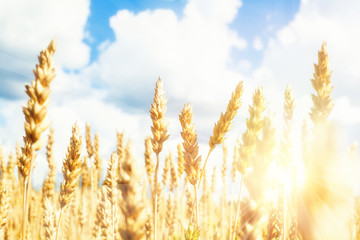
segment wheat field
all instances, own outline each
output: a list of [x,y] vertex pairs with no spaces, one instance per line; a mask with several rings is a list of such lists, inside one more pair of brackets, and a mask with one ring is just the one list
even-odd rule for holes
[[[62,171],[64,177],[58,192],[55,187],[56,165],[53,154],[54,131],[47,116],[51,94],[50,86],[56,74],[53,59],[56,49],[56,40],[40,53],[34,72],[34,81],[25,86],[28,100],[23,108],[25,133],[22,142],[16,147],[16,156],[0,154],[0,239],[42,239],[46,240],[71,239],[148,240],[171,239],[202,240],[217,239],[236,240],[245,239],[289,240],[312,239],[321,240],[360,239],[360,206],[352,182],[348,180],[349,168],[353,167],[358,159],[356,144],[349,146],[345,155],[340,155],[333,122],[328,118],[335,104],[331,96],[333,89],[326,43],[320,48],[311,83],[313,88],[312,99],[313,105],[309,112],[309,120],[305,120],[301,137],[302,146],[301,163],[295,161],[292,137],[296,101],[291,87],[285,88],[283,106],[283,121],[281,129],[275,128],[271,117],[265,114],[269,100],[265,99],[261,85],[253,91],[252,102],[248,107],[248,118],[243,120],[246,124],[246,129],[236,142],[224,142],[239,109],[244,108],[242,96],[246,83],[239,82],[231,95],[226,109],[220,116],[209,136],[207,155],[201,156],[191,103],[185,104],[179,115],[180,135],[182,141],[178,143],[176,154],[164,152],[163,148],[170,136],[167,128],[169,123],[166,117],[167,98],[163,88],[163,81],[159,78],[156,83],[153,101],[149,111],[152,124],[149,128],[153,134],[144,140],[145,150],[141,165],[137,165],[130,139],[125,132],[117,132],[116,148],[104,165],[99,153],[99,136],[91,132],[91,126],[87,123],[85,132],[81,132],[78,124],[74,123],[70,140],[64,157]],[[32,189],[31,178],[38,152],[45,147],[49,171],[40,190]],[[220,178],[216,176],[216,169],[207,169],[207,161],[221,161]],[[212,158],[214,148],[222,148],[223,159]],[[102,168],[106,168],[105,181],[100,179]],[[229,147],[234,149],[233,156],[228,156]],[[280,141],[275,136],[275,131],[281,132]],[[221,187],[220,194],[214,190],[217,185]],[[239,188],[232,188],[235,182],[239,182]]]

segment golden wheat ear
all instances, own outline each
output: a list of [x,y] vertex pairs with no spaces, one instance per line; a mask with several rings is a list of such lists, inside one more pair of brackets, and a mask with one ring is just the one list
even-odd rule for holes
[[24,240],[27,232],[26,227],[26,219],[28,204],[28,199],[31,183],[31,172],[34,167],[36,152],[41,148],[42,144],[40,140],[41,135],[48,127],[50,123],[46,120],[50,91],[50,84],[55,76],[55,68],[53,64],[53,58],[56,48],[56,42],[54,38],[50,43],[46,49],[42,51],[38,57],[39,65],[38,63],[33,71],[35,78],[36,79],[31,81],[31,85],[25,84],[26,91],[25,91],[29,98],[25,107],[23,107],[23,111],[25,118],[24,127],[25,131],[25,135],[23,138],[24,142],[24,146],[21,150],[21,154],[17,160],[18,169],[22,177],[23,185],[23,205],[22,228],[21,232],[22,236],[22,240]]
[[[242,187],[245,177],[251,164],[252,155],[253,155],[258,137],[262,131],[263,123],[263,117],[262,115],[266,108],[265,99],[263,95],[263,89],[260,85],[255,91],[253,95],[253,101],[252,106],[249,106],[249,111],[250,117],[246,121],[246,129],[242,136],[242,143],[239,144],[237,156],[238,156],[240,160],[236,162],[237,170],[241,173],[241,177],[240,188],[238,198],[237,209],[235,217],[234,226],[237,226],[237,221],[239,216],[241,199]],[[233,230],[233,235],[231,239],[234,240],[236,232]]]
[[99,137],[98,133],[95,133],[94,140],[94,146],[93,150],[94,158],[94,166],[95,166],[98,185],[99,185],[100,180],[101,176],[102,168],[102,159],[100,158],[99,145]]
[[42,191],[42,202],[44,205],[45,198],[49,198],[50,202],[52,202],[55,194],[55,186],[56,170],[56,166],[53,155],[54,135],[54,130],[52,127],[49,132],[48,138],[48,142],[46,148],[46,155],[48,163],[49,169],[49,171],[44,181]]
[[252,106],[249,106],[249,117],[246,121],[246,131],[242,135],[242,142],[239,147],[239,158],[242,160],[237,162],[237,168],[239,172],[243,175],[245,175],[247,170],[250,166],[251,157],[254,151],[257,139],[261,132],[263,123],[263,113],[267,106],[265,102],[265,99],[263,95],[263,89],[260,85],[255,91],[253,95],[253,101]]
[[217,145],[222,143],[225,139],[225,134],[230,130],[232,126],[232,122],[236,115],[239,108],[240,108],[241,104],[241,97],[243,93],[243,81],[239,82],[235,89],[227,106],[227,108],[225,114],[221,113],[220,118],[213,128],[213,134],[210,138],[209,141],[209,145],[210,149],[209,150],[202,169],[198,186],[198,190],[200,186],[203,173],[206,167],[207,162],[211,153]]
[[153,136],[151,140],[153,147],[154,153],[158,154],[162,151],[163,143],[170,137],[167,133],[167,129],[168,123],[165,116],[166,110],[167,99],[164,92],[163,87],[163,83],[160,77],[156,83],[154,99],[150,109],[150,113],[153,124],[151,129]]
[[192,185],[196,185],[200,176],[201,158],[199,154],[199,149],[195,127],[192,121],[193,119],[193,113],[192,108],[190,104],[186,104],[183,108],[179,117],[180,122],[182,127],[181,135],[183,139],[183,143],[184,153],[183,151],[184,159],[184,168],[187,177],[189,181]]
[[68,147],[68,151],[66,157],[63,162],[63,167],[62,169],[64,178],[64,182],[61,184],[59,200],[60,208],[64,208],[70,201],[73,198],[75,190],[78,187],[81,170],[81,166],[82,164],[80,156],[81,154],[82,141],[78,125],[74,124],[72,131],[72,136],[70,140],[70,144]]
[[170,177],[171,175],[170,184],[170,191],[172,192],[176,191],[175,190],[178,186],[178,177],[175,167],[174,162],[172,156],[170,159]]
[[105,188],[106,197],[110,204],[111,213],[110,216],[111,221],[110,222],[112,223],[110,228],[111,232],[111,239],[115,239],[115,209],[117,202],[116,195],[116,185],[117,187],[116,178],[116,167],[115,163],[117,158],[117,153],[113,152],[111,155],[108,165],[107,175],[103,184]]
[[[124,132],[121,132],[117,131],[117,154],[118,158],[117,173],[118,177],[120,176],[121,164],[125,156],[125,140],[125,136]],[[151,139],[150,141],[150,146],[151,144]],[[150,147],[151,149],[151,146]]]
[[72,135],[70,139],[70,144],[68,147],[68,151],[65,158],[63,162],[63,166],[62,170],[64,179],[63,183],[61,183],[59,199],[60,212],[58,222],[56,233],[56,239],[58,239],[59,230],[62,216],[64,209],[70,202],[74,197],[75,191],[79,184],[79,180],[82,166],[81,158],[80,158],[82,147],[82,138],[77,124],[76,122],[72,129]]
[[318,63],[313,65],[315,71],[311,80],[312,85],[315,91],[316,91],[316,95],[312,94],[313,107],[311,108],[310,117],[314,124],[318,124],[325,121],[331,112],[334,106],[333,99],[332,101],[331,94],[333,90],[333,87],[331,83],[331,78],[332,72],[329,68],[329,59],[327,49],[327,44],[324,42],[321,49],[318,53]]
[[120,190],[122,195],[122,199],[120,203],[120,208],[122,212],[125,217],[125,223],[120,229],[120,234],[123,239],[145,239],[145,225],[146,221],[145,206],[144,200],[142,197],[142,186],[138,169],[136,166],[134,157],[131,150],[130,143],[128,147],[128,156],[122,165],[122,175],[118,183],[118,187]]
[[1,240],[4,236],[5,231],[7,227],[8,221],[8,215],[10,204],[9,192],[8,191],[6,188],[2,188],[0,192],[0,238]]
[[152,238],[151,239],[152,233],[152,218],[150,214],[147,217],[147,219],[145,225],[146,233],[145,231],[146,236],[146,240],[151,240]]
[[177,146],[177,152],[178,168],[178,176],[180,179],[184,171],[184,158],[182,146],[183,145],[179,144]]
[[165,189],[169,184],[169,178],[168,178],[170,166],[170,160],[172,157],[171,153],[168,153],[165,158],[165,165],[163,169],[162,182]]
[[209,142],[210,149],[216,148],[215,147],[215,146],[221,143],[225,140],[225,134],[231,129],[232,123],[233,120],[237,113],[237,112],[241,105],[241,97],[243,93],[243,82],[239,82],[235,90],[232,94],[231,98],[227,106],[227,108],[225,114],[221,113],[220,118],[213,128],[213,135],[210,137]]
[[55,233],[56,235],[55,226],[55,217],[53,208],[51,204],[52,201],[50,199],[46,198],[45,197],[43,208],[43,221],[44,235],[44,239],[47,240],[55,240]]
[[48,100],[50,93],[50,84],[55,76],[55,68],[53,64],[53,56],[56,49],[56,41],[52,40],[46,50],[43,50],[38,57],[39,62],[34,71],[35,80],[31,81],[31,85],[26,84],[26,93],[29,98],[26,107],[23,107],[23,112],[25,116],[25,121],[24,126],[25,130],[24,145],[22,149],[22,154],[20,157],[18,162],[19,170],[24,177],[28,176],[31,170],[32,155],[32,151],[36,151],[40,149],[41,145],[40,138],[41,134],[48,128],[49,124],[46,120]]
[[152,156],[153,152],[151,142],[150,136],[145,139],[145,150],[144,154],[145,164],[146,171],[150,185],[151,187],[152,183],[152,177],[155,170],[155,168]]
[[157,206],[158,177],[159,161],[159,154],[162,150],[163,144],[169,137],[167,130],[168,123],[165,116],[166,111],[167,107],[166,108],[167,101],[163,87],[163,83],[160,77],[156,83],[155,93],[154,96],[153,103],[150,108],[150,114],[153,125],[151,129],[153,136],[151,140],[153,151],[156,155],[156,162],[154,178],[154,184],[155,188],[153,196],[153,223],[154,229],[153,233],[154,239],[157,239],[157,211],[158,213]]
[[180,122],[182,127],[181,135],[183,139],[184,157],[184,167],[188,181],[193,185],[195,197],[194,201],[195,201],[194,207],[195,211],[196,221],[196,225],[198,228],[199,224],[198,197],[196,184],[200,178],[201,171],[200,166],[201,168],[201,157],[199,154],[199,149],[195,127],[192,121],[193,115],[192,108],[190,104],[186,104],[183,108],[179,117]]
[[88,155],[88,156],[90,159],[93,155],[93,146],[91,138],[91,128],[90,124],[86,123],[86,133],[85,137],[86,143],[86,148]]
[[100,222],[101,235],[102,239],[112,239],[111,236],[112,236],[111,229],[111,212],[110,214],[111,205],[106,196],[106,190],[103,186],[101,189],[101,199],[99,202],[99,212],[96,214],[99,214]]

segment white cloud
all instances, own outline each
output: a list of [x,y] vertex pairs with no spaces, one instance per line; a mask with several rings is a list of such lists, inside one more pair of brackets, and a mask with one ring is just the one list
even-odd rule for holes
[[0,51],[7,54],[5,62],[1,61],[1,67],[7,69],[16,68],[18,67],[8,63],[19,60],[27,63],[26,67],[35,63],[39,50],[46,47],[49,42],[52,38],[56,37],[58,41],[58,52],[55,58],[58,64],[71,69],[83,67],[89,61],[89,47],[82,42],[85,35],[85,25],[90,12],[89,8],[90,4],[90,0],[80,0],[76,1],[68,0],[61,1],[51,0],[38,0],[32,1],[18,0],[12,1],[2,1],[0,11],[0,27],[1,31],[0,40]]
[[[127,10],[120,10],[110,20],[110,25],[115,33],[115,42],[107,46],[105,50],[100,53],[99,60],[86,70],[86,74],[95,82],[99,82],[111,87],[110,94],[113,98],[124,99],[131,99],[139,105],[150,105],[153,87],[157,77],[161,75],[165,84],[165,89],[170,99],[174,99],[178,102],[186,103],[188,101],[195,103],[217,104],[213,96],[229,96],[236,83],[241,79],[241,75],[228,69],[227,65],[232,50],[246,48],[246,41],[238,36],[236,32],[230,29],[228,25],[230,21],[234,19],[241,2],[230,0],[224,3],[220,1],[189,1],[184,10],[184,17],[179,19],[173,11],[164,9],[142,11],[136,14]],[[215,111],[219,108],[214,107],[206,111]],[[198,89],[202,89],[201,94]]]
[[360,121],[360,106],[357,106],[350,102],[349,98],[345,96],[339,98],[335,101],[335,105],[333,110],[332,113],[332,117],[335,121],[340,122],[350,128],[354,125],[359,125]]
[[358,80],[360,76],[360,71],[358,57],[360,53],[360,49],[356,47],[360,39],[360,34],[357,30],[357,24],[360,20],[359,14],[354,14],[360,10],[360,2],[349,0],[345,2],[333,0],[334,1],[303,1],[297,14],[292,22],[278,32],[275,38],[270,40],[269,46],[265,51],[262,67],[262,72],[266,69],[271,70],[273,78],[269,81],[284,82],[294,82],[295,88],[304,89],[303,85],[309,86],[308,79],[312,78],[313,67],[313,63],[317,61],[317,50],[319,50],[323,41],[327,41],[328,45],[329,54],[333,71],[333,81],[335,86],[335,90],[342,87],[360,87],[359,84],[355,84]]
[[204,19],[205,21],[212,22],[216,24],[231,23],[236,16],[238,9],[242,5],[241,1],[237,0],[225,0],[227,1],[213,0],[210,1],[206,0],[189,0],[185,8],[184,12],[187,17],[191,18],[200,19]]
[[[84,94],[89,89],[89,84],[83,81],[78,81],[76,76],[64,73],[63,68],[76,69],[83,67],[89,62],[90,50],[88,46],[81,41],[86,37],[85,25],[90,12],[90,0],[71,1],[37,0],[33,1],[19,0],[12,1],[2,1],[0,11],[0,66],[2,70],[2,75],[11,73],[8,77],[2,79],[2,85],[13,88],[5,90],[11,93],[10,97],[20,98],[23,100],[0,100],[1,109],[0,113],[1,121],[0,134],[4,147],[5,153],[14,152],[16,141],[23,145],[22,138],[24,131],[23,127],[24,119],[21,106],[26,105],[26,96],[24,92],[24,82],[29,83],[33,79],[32,70],[35,66],[39,52],[56,36],[58,47],[54,59],[57,69],[57,76],[53,83],[49,110],[53,124],[57,126],[56,131],[56,144],[61,143],[65,147],[60,150],[56,149],[55,158],[60,166],[65,155],[72,123],[67,125],[69,119],[73,120],[77,114],[67,115],[57,115],[52,119],[52,111],[60,109],[65,99],[73,98],[80,93]],[[33,181],[35,186],[39,186],[47,172],[47,165],[43,149],[38,156]],[[69,112],[74,107],[69,100],[67,108]],[[46,142],[46,136],[43,136],[43,141]],[[59,166],[58,171],[62,171]]]
[[241,72],[246,72],[252,69],[252,65],[250,61],[245,59],[243,59],[238,62],[238,67]]
[[256,37],[254,40],[253,45],[254,49],[258,51],[262,50],[264,46],[263,47],[263,43],[260,37]]
[[[23,103],[20,101],[9,101],[3,100],[5,101],[0,101],[0,114],[1,118],[0,133],[0,138],[2,143],[4,147],[5,154],[9,154],[11,152],[15,153],[16,141],[22,140],[21,137],[24,133],[24,129],[22,128],[24,123],[24,118],[22,114],[22,109],[21,107]],[[18,125],[20,127],[14,127]]]
[[98,51],[102,52],[106,50],[108,46],[112,45],[111,44],[110,40],[107,40],[103,42],[98,46]]
[[[360,17],[357,13],[360,9],[360,2],[349,0],[345,2],[335,0],[329,1],[316,0],[314,1],[302,1],[299,11],[288,25],[278,31],[275,37],[270,40],[264,52],[264,57],[259,68],[254,71],[252,79],[264,82],[265,88],[273,89],[279,93],[278,95],[283,92],[287,84],[290,83],[294,86],[294,94],[297,99],[306,97],[310,100],[310,94],[315,92],[311,86],[310,80],[314,71],[313,64],[317,62],[317,52],[321,47],[322,41],[327,41],[330,60],[330,67],[333,71],[332,80],[334,87],[334,97],[338,106],[335,107],[332,117],[336,115],[336,120],[345,123],[349,121],[350,112],[360,107],[358,95],[360,88],[359,80],[360,76],[359,60],[360,50],[357,46],[360,39],[360,33],[357,29],[357,25],[360,21]],[[360,120],[353,111],[353,117],[350,123],[360,125]],[[274,97],[277,106],[281,106],[281,98]],[[346,110],[348,114],[341,114],[339,110],[341,107],[344,112]],[[302,118],[306,116],[307,112],[302,109],[303,114]],[[298,102],[297,106],[303,108],[302,104]],[[348,98],[342,98],[345,94]],[[351,105],[348,101],[352,101]]]

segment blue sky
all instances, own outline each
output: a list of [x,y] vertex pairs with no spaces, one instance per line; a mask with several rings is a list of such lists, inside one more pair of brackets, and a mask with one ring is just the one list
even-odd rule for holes
[[86,26],[86,30],[90,32],[91,36],[91,40],[85,41],[92,47],[91,58],[92,62],[98,55],[96,48],[100,43],[106,40],[113,41],[115,36],[112,30],[109,25],[109,18],[114,15],[115,15],[118,10],[123,9],[128,9],[134,12],[142,11],[148,9],[164,8],[168,8],[174,10],[179,17],[181,17],[183,8],[186,2],[181,0],[181,1],[166,1],[161,0],[147,1],[128,1],[130,0],[118,1],[112,0],[106,1],[97,0],[91,1],[90,8],[91,13],[88,19]]
[[[257,67],[261,62],[263,55],[263,51],[255,50],[251,45],[256,37],[260,39],[261,45],[265,45],[269,38],[274,37],[275,33],[282,27],[289,23],[299,9],[300,1],[296,0],[275,0],[271,1],[259,0],[254,1],[248,0],[244,0],[234,20],[229,24],[229,28],[235,30],[241,37],[245,39],[250,46],[241,50],[233,49],[231,56],[228,62],[229,68],[243,59],[250,62],[253,67]],[[111,0],[105,1],[94,0],[89,2],[89,12],[84,29],[86,33],[82,40],[86,45],[90,47],[90,57],[86,64],[89,65],[97,60],[100,52],[99,45],[105,41],[113,42],[116,38],[113,30],[110,26],[110,17],[114,16],[119,10],[126,9],[136,14],[145,10],[166,9],[172,9],[179,19],[183,18],[183,11],[187,1],[183,0],[165,0],[143,1],[128,1],[130,0],[119,1]],[[10,68],[4,66],[0,68],[0,76],[4,79],[14,79],[22,83],[32,76],[31,71],[15,71]],[[16,99],[25,97],[21,92],[16,90],[16,87],[12,81],[4,81],[4,87],[0,91],[0,97],[6,99]],[[29,61],[31,56],[24,56],[14,51],[12,52],[3,47],[0,51],[2,61],[6,61],[6,58],[12,58],[13,61],[21,62],[29,66],[33,63]],[[69,72],[78,72],[81,68],[69,68],[64,67],[64,71]],[[247,68],[242,70],[246,72]]]
[[[255,37],[261,37],[265,42],[269,37],[273,37],[277,30],[285,25],[292,20],[294,16],[299,9],[300,4],[299,0],[245,0],[236,17],[230,26],[248,41],[253,41]],[[115,14],[119,9],[127,9],[136,13],[149,9],[153,10],[159,8],[172,9],[180,19],[183,15],[183,9],[186,3],[186,0],[138,0],[132,1],[128,0],[120,1],[110,0],[106,1],[92,0],[90,6],[91,12],[86,25],[86,29],[92,36],[84,41],[91,47],[91,56],[90,63],[97,59],[99,53],[97,49],[98,45],[107,40],[114,41],[115,36],[113,31],[109,25],[109,18]],[[240,58],[246,58],[251,60],[253,64],[258,65],[262,56],[261,52],[250,48],[241,53],[235,52],[233,54],[235,59]]]
[[[234,122],[233,130],[229,133],[228,140],[232,144],[244,130],[252,93],[261,84],[264,88],[264,94],[269,104],[266,114],[273,117],[274,124],[281,136],[283,91],[288,84],[293,85],[295,98],[294,145],[300,147],[300,132],[303,121],[308,120],[313,90],[310,83],[317,54],[323,42],[327,41],[333,77],[335,109],[330,117],[339,127],[341,143],[344,148],[360,138],[360,72],[359,49],[360,0],[275,0],[271,1],[245,0],[161,0],[147,1],[33,0],[0,0],[0,82],[0,137],[6,154],[14,150],[16,141],[21,142],[23,134],[23,115],[20,107],[27,102],[23,86],[33,78],[32,70],[36,63],[39,52],[56,36],[59,45],[54,58],[57,70],[57,76],[52,84],[52,90],[48,116],[55,130],[55,153],[60,170],[73,123],[77,121],[84,128],[87,121],[100,136],[102,158],[107,159],[115,145],[116,129],[125,131],[126,136],[132,139],[136,155],[141,159],[143,151],[143,139],[150,134],[151,121],[148,113],[154,92],[155,83],[158,77],[162,77],[168,100],[169,138],[165,151],[175,151],[180,140],[178,114],[185,103],[192,103],[194,111],[194,121],[198,132],[201,151],[206,151],[208,139],[214,123],[225,108],[231,93],[239,81],[244,81],[243,104]],[[40,152],[36,173],[39,178],[33,183],[40,184],[47,168],[44,154]],[[214,156],[221,153],[216,150]]]

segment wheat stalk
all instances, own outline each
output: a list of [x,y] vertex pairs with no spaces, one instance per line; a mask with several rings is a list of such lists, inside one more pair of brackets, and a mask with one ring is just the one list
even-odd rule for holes
[[172,157],[171,153],[168,153],[165,158],[165,165],[163,169],[162,182],[165,188],[168,184],[168,178],[170,167],[170,162]]
[[6,188],[2,188],[0,192],[0,238],[1,240],[4,236],[4,233],[7,227],[8,221],[9,204],[10,200],[9,197],[9,193],[7,189]]
[[175,168],[174,162],[172,156],[170,159],[170,177],[171,175],[170,184],[170,191],[172,192],[176,191],[175,190],[178,186],[178,177],[177,172]]
[[105,188],[101,188],[101,198],[99,202],[98,208],[97,217],[100,223],[101,235],[102,239],[107,240],[108,240],[112,239],[111,226],[111,214],[109,210],[110,203],[106,196],[106,190]]
[[242,138],[242,142],[239,147],[239,155],[240,161],[237,162],[237,168],[239,172],[243,175],[245,175],[248,168],[250,164],[251,157],[255,148],[255,144],[258,137],[261,132],[262,128],[262,120],[263,122],[262,114],[266,108],[266,104],[263,95],[263,89],[261,85],[253,94],[253,105],[249,107],[249,111],[250,117],[246,121],[246,130],[244,134],[243,132]]
[[3,152],[3,148],[0,140],[0,163],[1,177],[1,181],[3,178],[5,177],[3,177],[6,171],[6,167],[5,158]]
[[164,93],[162,80],[159,78],[156,84],[154,99],[150,109],[150,113],[153,124],[151,129],[153,136],[151,139],[152,144],[154,153],[158,154],[162,151],[163,143],[167,140],[169,136],[167,133],[167,128],[168,124],[165,117],[167,100]]
[[334,104],[332,100],[331,95],[333,88],[331,84],[331,76],[332,72],[329,68],[329,61],[327,49],[327,44],[323,42],[321,49],[318,53],[318,64],[314,64],[314,69],[315,71],[311,80],[312,85],[315,91],[316,91],[316,95],[312,94],[313,107],[311,109],[310,117],[314,124],[319,124],[325,121],[331,112],[333,108]]
[[185,191],[186,201],[187,209],[186,213],[187,217],[189,220],[189,225],[191,224],[192,220],[192,215],[194,207],[194,199],[193,195],[189,189],[187,187]]
[[154,225],[153,223],[154,229],[154,240],[157,240],[157,201],[158,179],[159,158],[159,154],[162,150],[163,144],[169,137],[167,133],[167,129],[168,123],[165,116],[167,100],[164,93],[162,80],[159,78],[156,84],[155,92],[154,96],[153,103],[150,108],[150,114],[153,125],[151,129],[153,136],[151,139],[152,147],[153,145],[153,150],[156,155],[156,163],[154,181],[155,189],[154,194],[153,209]]
[[314,68],[315,72],[313,75],[313,79],[311,79],[311,83],[317,95],[312,94],[312,99],[314,106],[311,108],[310,117],[314,124],[319,124],[326,120],[334,106],[334,104],[330,96],[334,87],[331,84],[330,78],[332,73],[329,68],[329,59],[327,51],[327,47],[326,42],[322,44],[321,49],[318,53],[318,64],[314,64]]
[[[247,128],[245,132],[242,136],[242,143],[239,147],[239,155],[240,161],[237,162],[237,168],[241,175],[240,189],[238,199],[237,209],[235,217],[234,227],[236,226],[239,213],[240,209],[240,203],[242,188],[243,183],[246,172],[249,167],[252,154],[254,150],[256,141],[261,131],[262,127],[262,114],[266,108],[265,99],[264,99],[262,86],[259,86],[253,95],[253,105],[249,107],[249,111],[250,117],[246,120],[246,124]],[[232,239],[235,240],[235,231],[234,229]]]
[[102,168],[102,159],[100,158],[99,151],[99,136],[96,132],[95,134],[94,139],[94,164],[96,171],[97,175],[97,181],[99,182],[100,180]]
[[9,187],[14,187],[15,185],[16,180],[14,176],[14,170],[16,163],[14,159],[13,154],[12,152],[9,153],[8,162],[6,166],[4,176],[6,178],[2,180],[4,180],[8,183],[5,183],[11,186]]
[[[99,200],[96,206],[96,216],[92,231],[92,235],[93,239],[97,239],[99,232],[99,226],[101,225],[102,215],[101,211],[102,207],[101,204],[103,204]],[[97,199],[100,200],[102,199],[102,191],[97,191]]]
[[174,209],[172,198],[170,193],[168,200],[166,204],[167,205],[166,210],[166,215],[165,222],[167,230],[166,234],[168,239],[170,237],[172,232],[173,232],[174,216],[172,215],[173,213],[173,207]]
[[177,147],[177,153],[178,159],[177,157],[178,163],[178,176],[180,179],[182,175],[184,170],[184,159],[183,150],[181,144],[178,144]]
[[[234,147],[233,158],[231,172],[231,179],[233,184],[235,183],[237,175],[237,162],[239,161],[239,157],[238,155],[240,143],[239,139],[237,139]],[[233,187],[232,185],[231,192],[231,198],[230,207],[229,230],[229,237],[232,236],[232,229],[233,211]]]
[[241,98],[243,91],[243,82],[239,82],[235,89],[235,91],[233,92],[227,107],[225,114],[221,113],[220,118],[213,128],[213,134],[210,138],[209,141],[209,145],[210,149],[209,150],[203,167],[200,176],[198,187],[199,189],[201,182],[202,176],[206,166],[209,157],[215,146],[222,143],[225,139],[225,134],[230,130],[232,126],[232,122],[236,115],[239,108],[240,108],[241,104]]
[[151,187],[152,185],[152,177],[155,170],[154,167],[155,169],[154,163],[152,157],[152,152],[153,154],[151,142],[150,136],[145,139],[145,150],[144,154],[145,164],[146,171],[150,185]]
[[60,208],[64,208],[70,201],[73,198],[76,187],[78,186],[81,169],[81,164],[82,164],[80,156],[81,152],[82,142],[79,130],[77,123],[76,122],[72,129],[72,135],[70,139],[70,144],[68,147],[68,152],[63,162],[63,166],[62,171],[63,171],[64,181],[61,185],[59,200]]
[[124,139],[124,135],[123,131],[121,134],[118,130],[117,133],[117,148],[118,162],[117,173],[118,171],[118,176],[120,175],[121,165],[121,163],[124,157]]
[[200,166],[201,168],[201,157],[199,154],[199,149],[195,127],[192,121],[193,115],[192,108],[190,104],[185,104],[179,116],[179,118],[182,128],[181,135],[183,139],[184,157],[184,166],[188,181],[194,186],[195,195],[196,223],[197,227],[199,225],[198,204],[198,199],[196,185],[201,173]]
[[151,240],[152,238],[151,239],[152,233],[152,224],[151,226],[152,219],[151,215],[148,215],[145,225],[146,233],[145,232],[146,236],[146,240]]
[[49,171],[46,178],[45,178],[42,190],[43,195],[42,196],[42,201],[44,204],[44,200],[47,198],[52,202],[54,197],[55,191],[56,168],[53,156],[54,133],[54,132],[53,128],[51,128],[48,137],[48,142],[46,148],[46,155],[48,163],[49,169]]
[[192,226],[190,225],[185,233],[185,240],[199,240],[200,238],[200,229],[197,227]]
[[31,183],[31,175],[30,175],[36,157],[35,152],[41,148],[40,135],[48,128],[49,124],[46,120],[48,100],[50,93],[50,84],[55,76],[55,69],[53,65],[53,57],[56,47],[56,41],[52,40],[46,49],[41,52],[38,58],[39,62],[33,72],[36,80],[32,80],[31,85],[25,85],[27,94],[29,98],[26,107],[23,107],[23,111],[25,118],[24,129],[25,127],[24,145],[21,156],[18,159],[18,167],[19,171],[23,177],[24,192],[23,197],[23,208],[22,231],[22,239],[25,240],[26,230],[26,222],[25,220],[27,208],[28,196]]
[[88,213],[87,211],[88,207],[89,207],[87,203],[87,199],[83,191],[81,193],[81,198],[77,198],[80,200],[77,202],[78,206],[78,212],[79,220],[78,220],[80,228],[80,235],[84,234],[83,233],[83,229],[85,228],[86,223],[88,219],[87,218]]
[[48,100],[50,92],[50,84],[55,76],[55,70],[52,59],[56,48],[56,44],[55,40],[52,40],[47,49],[42,51],[38,57],[39,63],[34,71],[35,79],[31,83],[31,85],[26,85],[26,93],[29,97],[26,107],[23,107],[23,111],[25,116],[25,121],[24,125],[25,131],[24,143],[25,145],[22,151],[22,155],[20,156],[18,166],[21,173],[25,178],[29,176],[31,170],[32,156],[32,151],[36,151],[40,149],[41,145],[40,139],[41,133],[45,131],[48,128],[49,124],[46,120]]
[[66,157],[63,162],[63,166],[62,170],[64,178],[64,182],[61,184],[59,200],[60,208],[60,212],[59,216],[57,229],[56,234],[56,240],[58,237],[59,229],[61,221],[63,210],[69,203],[74,196],[75,189],[79,184],[79,180],[81,169],[81,160],[80,156],[81,152],[82,142],[77,123],[76,122],[72,129],[72,135],[70,139],[70,144],[68,147],[68,151]]
[[281,203],[281,197],[279,196],[276,201],[272,205],[270,210],[268,223],[267,228],[267,240],[279,239],[280,238],[282,234],[282,230],[285,230],[284,228],[282,229],[282,227],[284,219],[282,215],[281,206],[284,203]]
[[92,207],[95,207],[95,199],[94,192],[95,192],[94,188],[96,184],[97,177],[93,176],[96,174],[96,170],[93,162],[92,161],[92,156],[94,156],[94,147],[92,143],[91,136],[91,128],[90,124],[86,123],[85,140],[86,146],[86,150],[88,155],[89,163],[90,161],[90,166],[88,169],[86,158],[84,158],[85,161],[83,162],[82,171],[82,178],[83,182],[82,183],[84,187],[90,186],[92,195],[91,198],[92,203]]
[[[281,153],[280,164],[286,167],[292,163],[291,154],[290,152],[292,147],[291,144],[291,131],[294,108],[295,108],[294,103],[294,97],[292,91],[292,87],[288,86],[285,90],[284,97],[284,112],[283,117],[285,125],[284,126],[283,140],[280,147],[281,149]],[[283,240],[286,240],[287,235],[287,231],[286,227],[287,219],[286,206],[287,208],[286,195],[286,190],[284,186],[283,188]],[[283,179],[283,184],[285,187],[287,179]]]
[[181,137],[182,135],[184,152],[183,151],[184,159],[184,169],[187,175],[187,178],[192,185],[196,185],[201,173],[200,171],[201,163],[201,157],[199,154],[199,148],[197,139],[197,135],[193,121],[192,123],[193,115],[192,108],[190,104],[185,104],[179,116],[179,118],[182,128]]
[[56,236],[55,227],[55,220],[53,208],[51,204],[52,201],[48,198],[45,198],[43,206],[43,218],[44,236],[44,240],[55,240],[55,234]]
[[86,123],[86,129],[85,136],[86,148],[88,155],[88,156],[90,159],[93,155],[93,150],[94,152],[91,138],[91,128],[90,124]]
[[125,218],[125,226],[120,229],[120,234],[123,239],[134,240],[139,240],[144,239],[145,235],[145,228],[146,216],[144,211],[145,209],[144,203],[142,197],[142,192],[139,180],[139,176],[134,163],[135,159],[134,159],[129,146],[127,151],[129,152],[128,156],[124,161],[122,165],[122,175],[118,183],[118,187],[121,192],[123,197],[120,205],[122,211]]
[[[226,181],[227,163],[228,148],[227,147],[224,141],[223,144],[223,161],[221,170],[221,174],[223,186],[226,186],[227,182]],[[227,192],[226,187],[223,187],[222,195],[221,200],[221,216],[225,221],[226,217],[225,212],[226,212],[226,208],[227,198],[226,200]],[[224,230],[222,226],[225,225],[222,220],[220,222],[221,228],[220,226],[221,231],[221,235],[224,236],[225,234]]]
[[111,220],[112,224],[111,231],[111,239],[114,240],[115,238],[115,213],[116,197],[115,199],[116,192],[115,194],[116,188],[116,168],[115,164],[116,158],[117,153],[115,152],[111,155],[108,168],[107,175],[103,184],[106,188],[106,196],[111,205]]
[[216,145],[221,144],[225,139],[225,134],[231,129],[232,123],[233,120],[236,115],[238,110],[241,105],[241,98],[243,91],[243,82],[240,82],[236,87],[235,91],[233,92],[230,100],[227,106],[227,108],[225,114],[221,113],[220,118],[213,128],[213,134],[210,138],[209,143],[210,149],[214,149]]

